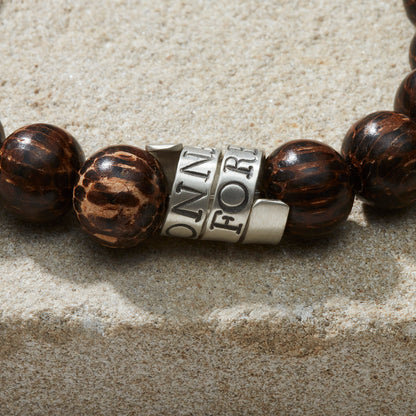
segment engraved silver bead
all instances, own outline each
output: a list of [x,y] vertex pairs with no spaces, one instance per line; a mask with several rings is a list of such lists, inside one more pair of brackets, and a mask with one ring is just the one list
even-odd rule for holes
[[212,148],[193,147],[178,145],[150,145],[146,147],[161,163],[168,181],[170,197],[167,213],[161,234],[166,236],[234,242],[240,242],[246,244],[277,244],[283,235],[290,207],[281,201],[258,199],[259,193],[258,186],[263,167],[264,157],[263,153],[257,149],[247,149],[229,145],[222,156],[219,150]]
[[210,206],[210,199],[220,156],[220,152],[213,148],[188,147],[183,148],[178,162],[175,179],[171,190],[167,216],[161,232],[162,235],[189,238],[199,238],[202,232]]
[[232,242],[237,242],[241,240],[244,234],[258,184],[259,177],[264,160],[264,156],[262,152],[257,149],[247,149],[240,147],[228,146],[224,154],[219,173],[213,201],[207,220],[205,230],[201,237],[201,239]]

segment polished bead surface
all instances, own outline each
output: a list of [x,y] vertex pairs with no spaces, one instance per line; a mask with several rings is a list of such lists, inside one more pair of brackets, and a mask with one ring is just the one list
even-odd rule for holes
[[32,124],[16,131],[6,138],[0,150],[0,196],[4,206],[10,211],[25,220],[37,222],[41,222],[53,220],[67,212],[71,208],[73,187],[78,177],[78,172],[84,160],[84,154],[78,143],[69,133],[58,127],[46,124]]
[[0,145],[4,142],[5,138],[5,134],[3,126],[0,120]]
[[347,165],[340,155],[332,148],[322,143],[308,140],[299,140],[286,143],[274,151],[266,160],[263,187],[267,197],[285,202],[290,208],[286,229],[287,233],[293,236],[301,238],[316,238],[328,235],[339,224],[347,218],[353,205],[354,195]]
[[411,118],[416,120],[416,70],[414,70],[408,74],[401,83],[396,93],[394,104],[394,110],[399,113],[405,114]]
[[167,203],[167,193],[165,176],[157,160],[148,152],[132,146],[116,145],[103,149],[89,158],[81,169],[78,182],[74,189],[74,208],[82,228],[95,240],[105,246],[117,248],[125,248],[134,246],[158,232],[165,214]]
[[403,0],[404,5],[406,12],[407,15],[410,21],[415,25],[416,25],[416,0]]
[[409,49],[409,63],[412,70],[415,69],[416,69],[416,34],[415,34],[412,39]]
[[341,151],[350,167],[355,189],[359,197],[369,204],[382,209],[393,209],[406,207],[416,200],[416,123],[403,114],[389,111],[382,111],[371,114],[354,124],[347,133],[344,139]]

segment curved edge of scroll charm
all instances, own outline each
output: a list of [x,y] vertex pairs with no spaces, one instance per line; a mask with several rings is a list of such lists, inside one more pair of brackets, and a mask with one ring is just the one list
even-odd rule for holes
[[282,201],[263,199],[257,199],[253,204],[246,232],[242,242],[244,244],[278,244],[282,238],[286,225],[289,212],[289,206]]
[[199,238],[203,231],[205,222],[210,208],[212,189],[216,178],[221,152],[213,148],[208,148],[185,146],[181,151],[177,165],[176,174],[171,188],[170,197],[166,218],[161,231],[161,235],[168,236],[195,239]]
[[146,145],[145,149],[155,157],[161,165],[167,181],[168,189],[168,193],[172,192],[171,191],[175,176],[178,162],[181,151],[182,153],[183,146],[180,142],[179,144],[168,144],[164,145],[160,144],[152,144]]

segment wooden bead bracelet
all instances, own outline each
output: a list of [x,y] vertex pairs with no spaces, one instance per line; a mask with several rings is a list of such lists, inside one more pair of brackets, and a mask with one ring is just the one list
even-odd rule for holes
[[[307,140],[291,141],[279,147],[265,159],[257,149],[246,149],[229,146],[223,156],[215,149],[166,146],[144,150],[128,145],[110,146],[94,154],[86,162],[82,149],[72,135],[58,127],[47,124],[33,124],[17,130],[6,138],[0,123],[0,197],[5,208],[24,220],[38,222],[55,220],[73,208],[82,227],[94,240],[105,246],[117,248],[132,247],[158,233],[183,237],[254,243],[277,243],[284,229],[289,236],[302,239],[319,238],[328,235],[349,216],[355,196],[376,208],[392,210],[410,206],[416,199],[416,34],[410,45],[409,58],[412,71],[399,86],[394,102],[394,111],[379,111],[366,116],[351,127],[344,138],[340,154],[323,143]],[[410,20],[416,25],[416,0],[404,0],[405,9]]]

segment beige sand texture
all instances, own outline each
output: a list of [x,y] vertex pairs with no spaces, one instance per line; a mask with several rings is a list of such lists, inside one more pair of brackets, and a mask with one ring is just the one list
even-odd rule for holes
[[[350,217],[332,238],[309,245],[284,241],[278,246],[243,246],[160,238],[130,250],[116,251],[98,246],[81,232],[72,214],[56,225],[26,225],[0,209],[0,415],[408,415],[416,413],[416,208],[383,216],[356,201]],[[228,144],[262,148],[268,153],[287,140],[303,138],[323,141],[338,150],[350,125],[370,112],[391,109],[396,89],[409,69],[407,54],[413,31],[400,0],[140,0],[100,0],[78,1],[4,0],[0,7],[0,116],[7,134],[28,123],[47,122],[65,128],[79,140],[87,156],[107,145],[125,143],[142,147],[149,143],[177,143],[223,147]]]

